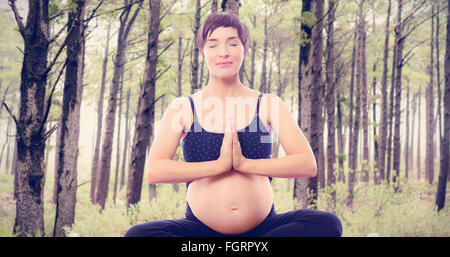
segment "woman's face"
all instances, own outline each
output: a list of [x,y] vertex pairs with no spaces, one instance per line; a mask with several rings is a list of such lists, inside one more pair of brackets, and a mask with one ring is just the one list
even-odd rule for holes
[[228,78],[236,75],[239,71],[245,56],[244,51],[244,47],[239,39],[237,29],[233,27],[217,27],[208,37],[203,49],[203,57],[206,62],[210,75],[212,75],[223,78]]

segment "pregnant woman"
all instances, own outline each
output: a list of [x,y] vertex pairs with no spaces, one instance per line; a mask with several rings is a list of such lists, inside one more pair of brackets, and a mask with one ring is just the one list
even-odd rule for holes
[[[304,209],[279,214],[275,212],[271,183],[272,177],[286,178],[303,177],[311,177],[316,175],[316,165],[315,158],[309,144],[283,101],[277,95],[261,93],[246,87],[240,82],[239,73],[243,60],[248,52],[249,31],[234,14],[222,12],[210,14],[200,28],[197,37],[197,45],[209,71],[209,79],[206,87],[187,97],[179,97],[171,102],[162,118],[158,133],[153,142],[149,153],[148,182],[153,184],[158,183],[177,183],[186,182],[187,190],[187,204],[186,217],[182,219],[153,221],[130,228],[124,236],[160,236],[169,237],[192,236],[341,236],[342,228],[340,221],[334,214],[324,211]],[[272,147],[272,136],[277,136],[286,153],[285,157],[271,159]],[[171,160],[181,139],[185,162]]]

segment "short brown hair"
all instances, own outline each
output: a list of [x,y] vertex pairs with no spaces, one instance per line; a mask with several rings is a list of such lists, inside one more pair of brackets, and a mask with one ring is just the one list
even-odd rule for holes
[[214,12],[209,15],[204,22],[200,27],[197,33],[197,39],[196,37],[197,47],[203,55],[203,49],[208,35],[212,33],[216,28],[221,27],[233,27],[237,30],[239,38],[244,47],[244,52],[247,53],[249,44],[249,32],[247,26],[240,21],[238,17],[234,14],[229,12],[223,11],[225,12]]

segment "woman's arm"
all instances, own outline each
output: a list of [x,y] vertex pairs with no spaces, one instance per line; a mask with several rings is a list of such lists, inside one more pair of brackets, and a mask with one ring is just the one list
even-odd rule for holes
[[268,105],[270,112],[270,122],[274,132],[273,136],[278,138],[287,156],[273,159],[245,159],[239,171],[246,173],[268,176],[288,178],[301,177],[312,177],[316,176],[317,172],[316,160],[310,145],[295,121],[284,102],[277,96],[272,94],[268,94]]
[[174,154],[179,144],[183,129],[183,118],[186,108],[190,108],[189,101],[186,101],[186,98],[176,98],[170,103],[161,120],[157,134],[150,148],[147,173],[147,179],[150,184],[163,183],[180,183],[204,177],[220,174],[223,170],[217,160],[201,162],[184,162],[172,160]]

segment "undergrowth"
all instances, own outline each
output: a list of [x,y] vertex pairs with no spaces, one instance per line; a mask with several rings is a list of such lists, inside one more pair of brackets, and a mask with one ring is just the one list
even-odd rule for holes
[[[336,204],[331,200],[330,188],[320,189],[317,202],[317,209],[333,212],[339,217],[343,225],[343,236],[364,237],[368,235],[373,235],[385,237],[433,236],[446,237],[450,236],[450,212],[448,206],[448,200],[445,208],[438,213],[434,204],[436,187],[429,185],[423,181],[401,181],[399,193],[395,193],[392,185],[384,183],[377,185],[359,182],[355,184],[353,204],[347,207],[347,185],[343,183],[338,183],[333,187],[336,191]],[[185,184],[179,184],[179,192],[174,191],[173,186],[168,184],[157,185],[157,197],[149,201],[148,188],[145,184],[142,191],[141,201],[127,210],[125,198],[126,186],[117,192],[118,198],[114,204],[109,193],[105,209],[100,213],[100,206],[92,204],[89,197],[90,191],[90,186],[88,182],[78,188],[75,222],[71,228],[66,228],[66,236],[123,236],[131,226],[155,220],[174,219],[184,218],[186,207],[186,191]],[[0,236],[12,236],[15,214],[15,202],[13,198],[13,175],[0,174]],[[292,197],[293,180],[274,178],[272,182],[274,193],[274,202],[277,214],[294,210],[295,203]],[[53,182],[49,175],[49,181],[46,182],[44,208],[45,236],[52,236],[55,214],[55,205],[51,201],[52,188]]]

